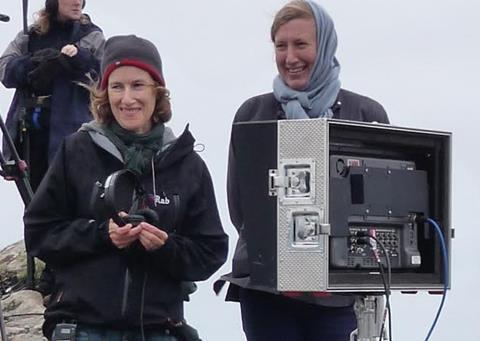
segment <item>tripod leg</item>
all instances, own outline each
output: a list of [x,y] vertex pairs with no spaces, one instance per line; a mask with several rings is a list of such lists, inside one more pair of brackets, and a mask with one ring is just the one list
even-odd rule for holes
[[26,284],[27,288],[31,290],[35,289],[35,262],[34,257],[27,255],[27,271]]
[[[30,162],[30,137],[25,123],[26,109],[24,105],[25,93],[21,93],[20,96],[19,104],[22,114],[20,122],[18,140],[20,145],[23,159],[29,164]],[[32,199],[33,193],[27,174],[24,169],[20,169],[21,178],[17,179],[15,182],[26,207]],[[18,168],[20,168],[21,160],[14,142],[11,137],[5,124],[2,117],[0,115],[0,127],[3,134],[3,137]],[[26,281],[28,287],[33,289],[35,285],[34,280],[35,265],[33,257],[27,255],[27,277]],[[6,161],[1,155],[2,168]],[[24,0],[24,10],[29,2]]]
[[[27,255],[27,271],[26,284],[27,288],[33,290],[35,287],[35,262],[34,257]],[[22,156],[24,160],[28,162],[28,167],[31,167],[31,156],[30,151],[31,143],[31,139],[27,131],[27,133],[24,136],[21,149],[22,151]]]

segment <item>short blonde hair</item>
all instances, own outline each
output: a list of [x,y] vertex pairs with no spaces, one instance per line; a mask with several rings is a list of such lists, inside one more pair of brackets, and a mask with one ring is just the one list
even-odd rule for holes
[[297,19],[314,19],[314,15],[310,6],[305,0],[292,0],[281,8],[277,13],[274,18],[271,28],[271,39],[273,43],[275,40],[275,36],[279,28],[283,25],[292,20]]

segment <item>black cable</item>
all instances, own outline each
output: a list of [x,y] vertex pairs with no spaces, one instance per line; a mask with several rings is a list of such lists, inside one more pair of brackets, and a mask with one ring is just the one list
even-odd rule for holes
[[[390,340],[391,341],[393,341],[391,325],[392,327],[391,316],[391,311],[390,298],[389,300],[390,294],[390,287],[385,279],[385,274],[383,266],[380,261],[379,263],[378,263],[384,288],[385,290],[386,304],[385,306],[387,311],[388,317],[389,330]],[[385,324],[385,314],[383,317],[382,326],[380,331],[380,335],[379,340],[383,340],[383,336]]]
[[[386,308],[388,312],[388,316],[389,330],[390,341],[393,341],[392,331],[391,314],[390,296],[391,278],[391,263],[389,255],[383,243],[379,241],[376,237],[372,236],[366,231],[358,231],[354,234],[350,235],[330,236],[333,238],[357,238],[357,242],[361,242],[370,246],[377,262],[379,267],[380,273],[384,288],[386,300]],[[385,279],[385,272],[380,257],[377,258],[376,250],[374,250],[374,247],[369,239],[373,239],[380,247],[385,257],[387,265],[388,280]],[[380,336],[380,340],[382,340],[385,320],[384,318],[381,329]]]
[[375,240],[382,250],[385,257],[387,267],[388,279],[388,287],[390,290],[391,282],[391,263],[389,255],[386,248],[385,248],[384,244],[375,237],[373,236],[368,236],[372,239]]
[[[382,275],[382,279],[384,286],[385,290],[386,302],[386,306],[388,314],[389,332],[390,341],[393,341],[392,330],[392,318],[390,301],[391,287],[391,264],[390,260],[389,255],[383,243],[379,241],[376,237],[370,236],[371,239],[375,240],[382,250],[385,256],[386,261],[387,265],[388,281],[385,281],[384,275],[384,268],[380,258],[378,260],[380,271]],[[383,332],[384,328],[382,327],[380,339],[381,340],[383,336]]]
[[[384,270],[383,265],[379,256],[377,259],[377,254],[375,254],[376,251],[371,243],[369,243],[372,248],[372,251],[378,263],[381,276],[385,291],[386,303],[386,308],[388,312],[389,333],[390,341],[393,341],[392,331],[391,312],[390,298],[391,276],[391,264],[390,260],[389,255],[383,243],[373,236],[369,235],[368,237],[374,240],[377,244],[382,249],[387,265],[388,281],[385,280],[385,274]],[[380,340],[382,340],[384,327],[384,321],[383,321],[381,330],[380,335]]]

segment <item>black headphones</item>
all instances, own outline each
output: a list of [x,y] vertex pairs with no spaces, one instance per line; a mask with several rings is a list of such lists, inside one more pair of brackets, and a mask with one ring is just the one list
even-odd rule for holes
[[[58,13],[58,0],[46,0],[45,3],[45,7],[46,11],[50,14],[51,17],[56,17],[56,16]],[[85,7],[86,1],[87,0],[83,0],[82,9]]]
[[[145,221],[155,226],[159,225],[159,217],[155,211],[147,207],[142,209],[132,210],[135,198],[143,195],[144,191],[139,182],[136,174],[129,170],[123,169],[110,174],[107,178],[104,184],[97,182],[94,186],[90,203],[92,209],[100,219],[112,218],[117,225],[122,226],[131,222],[134,226],[140,222]],[[121,211],[128,213],[128,216],[122,218],[117,215]]]

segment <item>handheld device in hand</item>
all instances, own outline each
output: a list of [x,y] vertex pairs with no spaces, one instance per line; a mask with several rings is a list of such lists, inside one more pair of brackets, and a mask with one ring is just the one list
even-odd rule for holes
[[132,224],[133,228],[134,227],[145,221],[145,217],[143,215],[135,214],[130,214],[122,218],[123,222],[126,224]]

